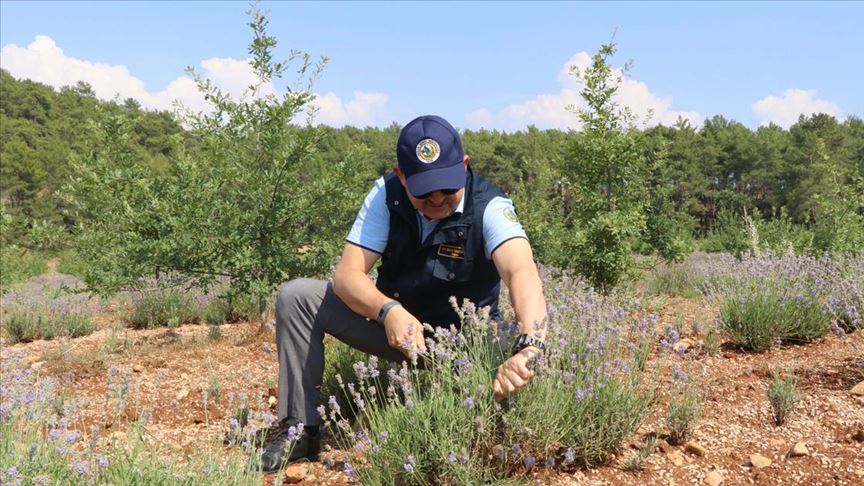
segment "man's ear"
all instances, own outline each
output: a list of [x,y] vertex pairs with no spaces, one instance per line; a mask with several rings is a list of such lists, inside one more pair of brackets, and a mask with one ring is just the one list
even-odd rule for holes
[[471,157],[468,155],[464,155],[463,159],[464,163],[464,167],[467,169],[471,160]]
[[393,165],[392,168],[393,171],[399,179],[402,186],[407,188],[406,183],[405,176],[404,174],[398,166],[399,165]]

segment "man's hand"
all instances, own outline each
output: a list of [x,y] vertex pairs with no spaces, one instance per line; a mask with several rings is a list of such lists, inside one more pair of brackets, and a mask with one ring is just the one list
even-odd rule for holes
[[533,365],[533,360],[540,355],[541,351],[534,347],[527,347],[509,358],[502,364],[498,368],[493,384],[494,400],[499,401],[516,393],[528,384],[534,375],[534,371],[529,367]]
[[410,359],[412,352],[425,352],[426,348],[422,325],[419,320],[401,306],[394,306],[387,314],[384,325],[387,338],[390,346],[402,352]]

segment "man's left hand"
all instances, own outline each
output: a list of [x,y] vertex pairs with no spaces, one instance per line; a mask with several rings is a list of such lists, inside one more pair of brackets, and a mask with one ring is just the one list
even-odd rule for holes
[[529,361],[531,361],[540,355],[541,351],[534,347],[527,347],[509,358],[502,364],[498,368],[493,384],[494,400],[499,401],[516,393],[527,385],[534,375],[534,371],[529,368]]

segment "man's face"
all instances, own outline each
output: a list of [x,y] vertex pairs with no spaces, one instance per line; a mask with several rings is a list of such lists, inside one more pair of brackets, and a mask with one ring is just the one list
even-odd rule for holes
[[[464,188],[451,195],[445,194],[439,190],[432,193],[427,197],[423,199],[416,198],[410,191],[407,186],[405,175],[396,165],[392,168],[399,178],[413,206],[427,218],[433,220],[438,220],[443,219],[451,215],[457,208],[464,194]],[[467,171],[469,157],[465,155],[465,160],[464,164]]]

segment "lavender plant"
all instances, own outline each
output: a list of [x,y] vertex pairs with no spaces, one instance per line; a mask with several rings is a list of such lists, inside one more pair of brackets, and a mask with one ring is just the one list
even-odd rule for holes
[[261,485],[261,477],[250,458],[257,457],[247,449],[238,449],[225,452],[219,447],[186,457],[161,457],[143,440],[146,418],[127,424],[126,441],[111,445],[100,438],[100,427],[86,429],[80,419],[79,410],[73,399],[55,403],[55,395],[64,393],[60,382],[54,378],[41,376],[28,367],[23,355],[4,352],[0,358],[3,372],[0,376],[0,483],[44,485],[55,484],[172,484],[193,486],[198,484],[229,485]]
[[830,282],[831,292],[826,302],[826,306],[832,318],[832,327],[836,333],[840,334],[864,328],[864,253],[856,255],[846,255],[836,259]]
[[558,468],[597,463],[620,446],[623,437],[634,430],[645,416],[650,393],[641,380],[641,362],[651,343],[652,318],[633,319],[634,304],[613,293],[606,297],[586,288],[582,282],[565,275],[553,283],[550,272],[543,270],[549,306],[547,329],[548,354],[534,363],[536,376],[524,391],[500,403],[493,402],[491,384],[495,369],[508,355],[516,325],[490,320],[488,309],[477,309],[468,302],[458,309],[462,328],[428,328],[427,354],[415,357],[424,364],[424,371],[405,362],[380,372],[375,359],[355,364],[356,382],[340,383],[352,400],[350,406],[358,418],[353,426],[334,395],[318,409],[342,448],[352,451],[345,469],[367,484],[430,484],[434,483],[477,484],[517,477],[537,467]]
[[29,342],[39,339],[52,339],[58,336],[75,338],[91,334],[96,328],[91,319],[92,308],[87,300],[79,296],[60,295],[48,300],[44,296],[32,292],[22,293],[11,291],[3,295],[2,302],[6,314],[3,319],[3,328],[11,342]]
[[682,444],[691,436],[701,415],[701,404],[698,392],[689,381],[686,372],[677,368],[673,374],[676,384],[676,389],[669,402],[669,411],[666,417],[666,423],[669,430],[669,443],[674,444]]
[[199,310],[194,300],[189,294],[171,290],[161,291],[133,296],[133,308],[126,320],[131,327],[138,329],[156,327],[176,327],[183,324],[199,322]]
[[766,253],[760,256],[745,254],[740,261],[729,256],[706,266],[706,282],[702,289],[711,300],[720,306],[719,325],[730,337],[732,342],[746,349],[758,352],[765,351],[778,342],[809,342],[825,335],[830,328],[831,318],[825,305],[832,293],[831,280],[835,265],[828,256],[817,258],[792,254],[780,255]]
[[775,424],[779,426],[785,423],[787,416],[794,410],[801,398],[796,391],[797,379],[791,375],[781,376],[778,372],[774,371],[772,381],[769,386],[767,391],[767,395],[772,408],[773,416]]

